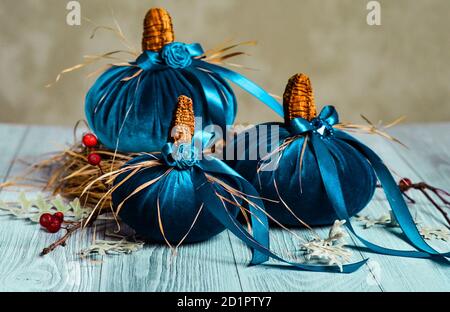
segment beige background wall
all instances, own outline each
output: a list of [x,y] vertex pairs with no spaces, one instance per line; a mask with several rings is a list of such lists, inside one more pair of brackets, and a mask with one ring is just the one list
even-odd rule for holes
[[[381,119],[387,121],[406,114],[409,122],[450,121],[450,16],[450,0],[381,0],[382,12],[382,26],[368,26],[366,22],[366,0],[170,0],[162,1],[128,0],[81,0],[82,15],[102,25],[113,25],[109,6],[113,9],[127,37],[139,47],[142,19],[147,9],[153,6],[164,6],[172,13],[177,40],[188,42],[199,41],[206,47],[211,47],[231,38],[237,41],[256,39],[259,46],[245,48],[252,56],[239,58],[234,61],[260,70],[243,72],[273,93],[281,95],[287,78],[297,72],[306,72],[311,76],[318,104],[332,104],[338,107],[343,120],[358,121],[361,112],[374,121]],[[83,116],[84,95],[93,81],[84,76],[97,67],[67,75],[60,83],[46,90],[43,86],[53,79],[60,70],[80,62],[82,55],[114,50],[120,44],[110,33],[102,32],[93,40],[88,39],[93,26],[84,21],[78,28],[66,25],[66,0],[0,0],[0,122],[59,124],[71,125]],[[238,121],[243,122],[256,122],[274,119],[275,115],[252,98],[238,91],[240,102]]]

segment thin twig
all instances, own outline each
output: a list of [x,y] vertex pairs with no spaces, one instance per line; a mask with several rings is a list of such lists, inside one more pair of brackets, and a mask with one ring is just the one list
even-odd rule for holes
[[67,240],[78,230],[93,223],[95,221],[96,217],[95,215],[95,217],[90,219],[89,223],[88,223],[84,225],[85,222],[87,222],[87,218],[80,221],[74,223],[70,223],[74,225],[64,229],[66,229],[66,231],[65,235],[47,247],[43,249],[41,253],[40,252],[40,256],[43,256],[50,253],[51,252],[59,246],[61,246],[65,247]]
[[[443,216],[446,220],[449,225],[450,225],[450,219],[447,213],[438,205],[426,191],[424,188],[421,188],[419,189],[427,198],[438,210]],[[450,228],[449,226],[446,227],[448,227]]]

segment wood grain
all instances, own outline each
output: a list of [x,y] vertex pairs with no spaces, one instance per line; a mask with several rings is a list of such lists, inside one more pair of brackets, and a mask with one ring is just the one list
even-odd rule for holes
[[[284,270],[267,265],[261,266],[247,266],[250,259],[250,250],[235,237],[230,234],[230,238],[236,258],[237,267],[240,277],[243,289],[245,291],[289,292],[320,291],[380,291],[381,287],[373,277],[367,266],[363,266],[360,270],[351,274],[339,274],[297,271],[292,269]],[[271,229],[270,237],[271,239],[271,248],[278,254],[289,260],[304,261],[303,254],[300,250],[300,243],[313,237],[307,229],[298,229],[292,230],[302,239],[299,239],[281,229]],[[328,227],[314,229],[322,237],[327,237],[329,229]],[[351,262],[356,262],[362,260],[361,254],[356,251],[353,255]],[[279,262],[270,260],[270,264],[280,264]]]
[[[55,240],[62,232],[55,234],[50,234],[41,229],[39,225],[29,222],[12,218],[4,215],[0,220],[0,248],[2,252],[0,271],[0,291],[93,291],[98,290],[101,266],[84,261],[80,261],[77,252],[88,244],[91,235],[88,231],[72,237],[65,248],[59,248],[49,255],[42,257],[38,256],[40,251]],[[25,166],[16,160],[22,159],[28,161],[33,161],[37,155],[60,150],[65,141],[71,140],[71,129],[52,127],[31,127],[26,133],[19,150],[15,161],[9,173],[9,177],[17,176],[24,172]],[[4,189],[1,195],[2,200],[10,200],[16,197],[18,193]],[[2,145],[11,143],[13,138],[2,136],[0,140]],[[28,190],[27,195],[30,199],[36,194],[36,190]]]
[[241,291],[241,288],[229,240],[225,231],[210,240],[200,243],[181,246],[174,257],[168,247],[163,245],[147,245],[144,249],[132,255],[105,259],[103,266],[101,280],[101,291]]
[[[0,220],[0,291],[411,291],[450,290],[450,269],[446,266],[427,260],[383,256],[355,249],[353,262],[369,257],[372,262],[353,274],[331,274],[282,270],[268,266],[248,266],[251,251],[229,232],[225,232],[206,242],[180,247],[176,256],[164,245],[146,245],[143,250],[130,255],[100,257],[98,261],[80,260],[77,252],[88,245],[92,238],[92,231],[87,231],[70,239],[67,247],[58,249],[45,257],[38,257],[39,251],[61,234],[48,234],[35,224],[3,216]],[[409,146],[408,150],[374,136],[362,136],[361,140],[373,148],[400,177],[406,176],[416,181],[424,180],[435,186],[450,190],[450,124],[412,125],[396,127],[391,133]],[[71,129],[54,127],[30,127],[0,124],[0,177],[17,175],[25,168],[17,159],[30,160],[43,153],[60,150],[64,143],[72,139]],[[302,259],[298,250],[299,240],[285,231],[274,229],[271,233],[272,249],[290,259]],[[371,241],[390,247],[408,249],[408,245],[397,237],[398,232],[381,227],[364,230],[354,222],[358,232]],[[419,193],[410,193],[418,202],[410,208],[426,224],[432,226],[443,226],[443,219],[429,203]],[[377,216],[388,212],[388,206],[383,194],[378,191],[374,199],[362,213]],[[2,200],[15,199],[18,193],[3,189],[0,194]],[[311,237],[306,229],[298,229],[294,232],[304,240]],[[449,250],[449,243],[432,242],[440,250]],[[318,233],[325,237],[329,228],[318,228]],[[35,194],[36,190],[28,190],[28,196]]]
[[[363,252],[363,256],[371,258],[373,270],[384,291],[449,291],[450,273],[449,267],[429,260],[404,258],[380,255],[368,252]],[[415,171],[400,155],[407,155],[417,154],[417,147],[404,148],[379,137],[366,135],[359,138],[380,155],[388,167],[394,172],[395,178],[408,177],[416,181],[422,180]],[[361,226],[357,226],[358,233],[370,241],[386,247],[408,250],[413,249],[397,236],[401,232],[397,229],[391,229],[384,227],[375,227],[365,230]],[[438,213],[420,194],[412,192],[411,194],[418,203],[409,207],[415,217],[416,215],[428,225],[442,227],[442,223],[438,224],[435,220]],[[374,217],[378,217],[389,212],[389,206],[382,192],[378,190],[373,200],[360,214]],[[405,128],[405,131],[400,130],[391,133],[401,141],[407,144],[411,139],[411,130],[415,126],[399,126],[398,129]],[[433,166],[433,158],[426,158],[422,157],[414,163],[416,167]],[[448,247],[440,250],[449,250],[449,244],[433,240],[432,242],[435,247],[445,245]],[[440,186],[450,189],[450,184]]]

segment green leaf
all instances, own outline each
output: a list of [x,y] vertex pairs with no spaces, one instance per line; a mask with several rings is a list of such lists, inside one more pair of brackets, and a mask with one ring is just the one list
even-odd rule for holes
[[28,200],[25,193],[24,192],[20,192],[18,199],[19,204],[20,202],[21,208],[23,211],[28,212],[30,211],[32,206],[32,202]]
[[35,200],[34,204],[38,209],[41,215],[43,213],[49,212],[51,211],[52,205],[48,202],[46,201],[42,195],[43,194],[38,194]]
[[69,211],[71,207],[70,206],[65,204],[62,199],[60,195],[57,195],[51,202],[53,206],[57,209],[57,211],[63,212],[64,214],[68,211]]

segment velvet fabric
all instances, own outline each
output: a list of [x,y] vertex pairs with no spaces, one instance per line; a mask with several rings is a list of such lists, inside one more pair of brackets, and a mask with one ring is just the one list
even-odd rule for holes
[[124,152],[158,152],[170,136],[174,110],[179,96],[184,94],[193,100],[195,116],[201,118],[201,122],[195,122],[200,130],[211,124],[221,127],[225,134],[226,126],[234,123],[237,107],[235,96],[227,81],[231,81],[279,113],[281,108],[275,99],[260,87],[240,74],[215,64],[203,60],[204,51],[198,43],[189,44],[174,42],[164,46],[160,52],[144,51],[135,62],[119,66],[113,66],[101,75],[87,93],[85,107],[85,114],[90,127],[106,147]]
[[[309,140],[304,152],[302,167],[300,167],[300,157],[305,138],[305,136],[299,136],[282,151],[276,170],[270,171],[257,171],[262,164],[263,153],[259,148],[262,144],[264,152],[273,151],[287,139],[296,136],[290,128],[281,123],[268,123],[266,124],[258,125],[248,132],[244,132],[238,135],[234,143],[235,160],[228,162],[232,167],[245,178],[249,180],[260,193],[263,198],[269,199],[264,202],[267,211],[271,216],[284,225],[293,226],[300,226],[301,224],[286,207],[285,204],[291,209],[296,216],[311,226],[328,225],[333,223],[338,217],[325,191],[323,179],[319,170],[317,158]],[[376,185],[376,176],[368,161],[353,147],[340,139],[333,136],[323,141],[332,153],[337,169],[349,215],[353,216],[366,206],[373,196]],[[250,159],[250,147],[249,136],[250,131],[255,131],[257,135],[256,159]],[[237,145],[245,146],[243,151],[238,152]],[[274,130],[277,126],[279,130],[279,136],[274,135]]]
[[[147,163],[145,169],[140,168],[137,174],[129,177],[127,172],[118,176],[115,181],[117,188],[112,194],[114,207],[118,207],[124,202],[120,215],[125,222],[153,242],[179,243],[189,231],[185,242],[195,242],[208,239],[226,228],[245,244],[252,249],[252,265],[265,263],[271,258],[290,265],[295,270],[350,273],[355,271],[365,264],[367,260],[346,264],[341,267],[313,265],[287,260],[270,251],[269,225],[263,202],[254,187],[246,180],[222,161],[210,155],[199,157],[197,146],[202,146],[202,151],[214,141],[211,134],[197,133],[194,137],[192,147],[189,143],[179,144],[166,143],[159,154],[144,154],[129,162],[126,166],[132,166],[142,162],[159,161],[151,166]],[[237,221],[237,206],[226,201],[235,199],[240,206],[244,197],[248,205],[250,219],[251,231]],[[241,199],[232,198],[229,192],[218,186],[219,182],[210,182],[210,175],[235,188]],[[151,184],[135,194],[135,189],[146,183]],[[190,230],[200,206],[203,207],[192,229]],[[158,220],[160,219],[164,229],[164,237]],[[278,264],[268,264],[278,268]],[[224,201],[218,195],[226,197]],[[157,210],[160,206],[160,217]]]
[[[175,244],[179,243],[188,232],[203,202],[196,189],[194,182],[194,177],[200,169],[195,166],[181,168],[175,167],[166,175],[152,185],[124,201],[133,191],[141,185],[162,176],[171,167],[162,160],[162,165],[144,169],[130,178],[112,193],[113,204],[117,207],[123,200],[124,202],[119,214],[122,220],[150,242],[165,243],[158,221],[158,201],[160,209],[160,216],[165,235],[169,242]],[[218,234],[224,230],[224,226],[206,209],[202,208],[197,220],[184,241],[186,243],[192,243],[206,240]],[[157,158],[161,159],[161,155],[154,155],[144,154],[128,162],[125,166],[131,165]],[[239,185],[223,176],[217,175],[221,180],[239,189]],[[118,184],[127,177],[127,172],[115,179],[115,184]],[[225,197],[231,200],[231,195],[218,188],[215,190]],[[234,216],[238,213],[234,207],[228,207]]]
[[[123,152],[150,152],[159,151],[170,136],[170,132],[173,116],[177,103],[177,98],[181,95],[185,95],[193,99],[195,116],[202,117],[202,125],[216,124],[223,127],[234,122],[236,111],[236,99],[230,86],[220,75],[210,72],[205,72],[191,65],[185,68],[175,68],[168,66],[161,66],[161,68],[144,70],[139,76],[127,81],[122,80],[136,74],[141,68],[137,66],[114,66],[101,75],[87,93],[85,108],[86,117],[90,127],[97,136],[102,144],[111,149],[117,149]],[[210,105],[205,94],[205,80],[209,86],[220,98],[221,107]]]

